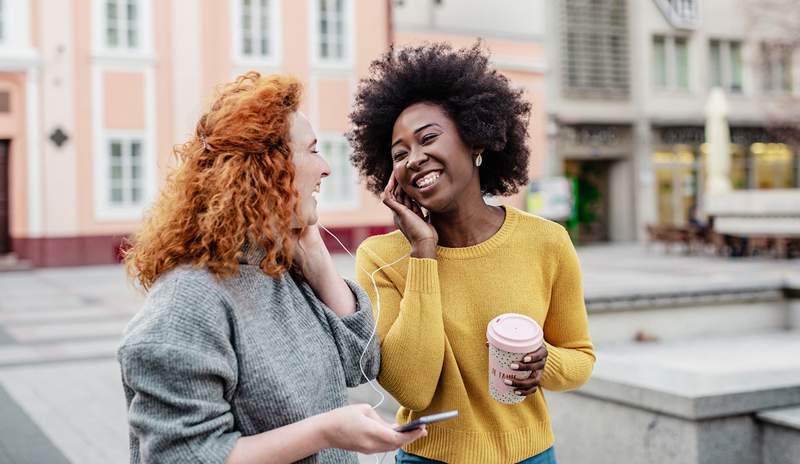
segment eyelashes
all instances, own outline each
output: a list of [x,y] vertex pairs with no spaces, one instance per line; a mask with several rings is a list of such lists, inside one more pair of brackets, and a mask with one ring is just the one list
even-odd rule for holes
[[[421,139],[419,143],[423,146],[427,146],[438,138],[442,134],[434,133],[425,134]],[[407,151],[399,151],[391,154],[392,162],[397,162],[403,160],[407,155]]]

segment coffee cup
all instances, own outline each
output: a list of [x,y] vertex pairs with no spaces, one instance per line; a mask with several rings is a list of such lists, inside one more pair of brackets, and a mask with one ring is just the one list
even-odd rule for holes
[[521,362],[526,354],[533,352],[539,349],[544,342],[543,332],[539,324],[530,317],[515,313],[505,313],[494,318],[488,323],[486,335],[489,346],[489,391],[491,396],[499,402],[506,404],[516,404],[525,400],[524,396],[516,395],[512,386],[506,384],[505,380],[520,380],[528,377],[533,373],[529,372],[512,370],[510,364]]

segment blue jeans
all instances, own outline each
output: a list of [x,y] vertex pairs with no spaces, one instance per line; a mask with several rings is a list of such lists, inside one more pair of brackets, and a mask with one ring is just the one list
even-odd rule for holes
[[[442,464],[442,461],[431,460],[423,457],[404,452],[401,448],[396,452],[395,463],[398,464]],[[543,452],[522,461],[517,464],[557,464],[554,449],[551,447]]]

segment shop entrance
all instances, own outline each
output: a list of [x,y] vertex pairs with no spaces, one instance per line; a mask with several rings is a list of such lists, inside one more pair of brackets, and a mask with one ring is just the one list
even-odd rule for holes
[[565,160],[564,173],[573,183],[573,192],[574,200],[572,217],[567,221],[567,227],[574,241],[580,244],[606,242],[610,240],[609,228],[610,218],[610,172],[615,160],[602,159],[604,160]]

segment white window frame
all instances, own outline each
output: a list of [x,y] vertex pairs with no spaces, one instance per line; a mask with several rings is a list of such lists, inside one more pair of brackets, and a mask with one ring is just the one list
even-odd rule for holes
[[[721,86],[725,91],[734,95],[743,95],[745,92],[745,78],[744,41],[739,39],[710,38],[708,42],[708,54],[709,70],[708,75],[709,87],[714,87],[712,70],[713,68],[713,62],[711,58],[712,42],[716,42],[719,44],[720,58],[720,67]],[[733,82],[732,63],[733,63],[732,44],[736,42],[739,46],[739,55],[741,66],[741,79],[739,90],[734,90],[732,86]]]
[[[343,58],[322,58],[320,55],[320,31],[319,26],[320,0],[309,0],[309,30],[311,31],[310,52],[312,67],[323,69],[335,69],[350,68],[354,66],[355,44],[355,21],[354,0],[341,0],[343,4],[342,18],[344,21],[344,33],[342,38],[343,52]],[[337,0],[326,0],[332,2]]]
[[[96,154],[95,162],[96,166],[95,179],[96,189],[94,193],[96,203],[99,207],[98,215],[99,219],[116,220],[131,220],[140,218],[145,206],[150,200],[149,186],[153,183],[152,170],[148,168],[152,161],[151,156],[152,148],[147,139],[147,133],[143,130],[107,130],[101,138],[103,150]],[[111,144],[114,140],[122,142],[123,170],[123,203],[115,203],[111,196],[111,176],[110,172],[111,164]],[[135,140],[141,144],[141,171],[140,196],[137,202],[131,201],[129,197],[131,189],[130,181],[125,179],[125,168],[130,165],[125,160],[126,156],[130,156],[130,146]]]
[[[153,55],[152,0],[137,0],[137,16],[136,20],[138,33],[138,44],[134,47],[127,47],[127,28],[119,28],[120,42],[116,47],[110,47],[106,40],[106,0],[92,0],[92,45],[94,58],[127,59],[153,61]],[[119,10],[119,5],[126,6],[127,0],[117,0]],[[120,10],[120,16],[118,23],[124,23]],[[125,18],[127,18],[127,8],[125,8]]]
[[[321,156],[323,156],[330,166],[330,175],[322,180],[319,202],[320,211],[328,212],[352,210],[359,208],[361,203],[361,185],[358,172],[349,160],[352,150],[346,138],[340,134],[321,134],[317,145]],[[352,184],[352,194],[347,199],[329,195],[330,189],[342,175],[348,176]],[[339,147],[336,153],[326,150],[326,143]],[[336,160],[338,156],[344,156],[344,159]]]
[[[765,95],[776,96],[780,96],[797,95],[800,91],[798,88],[797,75],[795,68],[795,63],[798,58],[797,53],[798,49],[789,47],[789,59],[788,68],[790,89],[783,88],[783,76],[776,74],[776,64],[781,61],[784,45],[767,42],[761,44],[761,49],[764,55],[765,62],[763,68],[762,77],[762,91]],[[785,72],[786,67],[782,62],[781,69]],[[770,82],[771,88],[767,89],[767,82]]]
[[[257,52],[247,56],[242,49],[243,37],[242,10],[242,0],[230,0],[231,12],[231,28],[233,32],[232,49],[231,49],[235,67],[244,70],[256,69],[261,70],[276,70],[281,66],[282,58],[282,21],[281,0],[269,0],[269,21],[267,34],[270,45],[270,53],[263,55]],[[260,0],[252,0],[251,11],[260,12]]]
[[0,0],[0,27],[2,31],[2,37],[0,37],[0,65],[3,69],[20,68],[25,68],[34,63],[38,57],[37,51],[32,46],[30,29],[31,17],[30,4],[33,2],[16,0]]
[[[656,91],[663,92],[670,92],[686,94],[691,93],[693,88],[691,66],[692,68],[692,56],[691,37],[684,35],[665,34],[658,33],[651,35],[650,44],[650,63],[651,85]],[[667,80],[665,86],[661,86],[656,83],[655,74],[655,51],[654,43],[657,36],[664,39],[666,75]],[[678,85],[678,56],[676,43],[678,39],[682,39],[686,41],[687,59],[687,85],[685,88]]]
[[6,40],[7,35],[6,16],[7,0],[0,0],[0,47]]
[[[157,142],[155,96],[155,70],[150,66],[143,67],[137,63],[128,63],[111,65],[105,64],[93,64],[92,69],[92,122],[93,144],[92,148],[93,174],[94,219],[98,222],[134,221],[141,219],[145,206],[155,198],[157,187],[157,177],[155,147]],[[142,72],[144,79],[145,119],[143,129],[123,130],[105,128],[104,75],[109,72]],[[113,205],[110,200],[109,170],[110,148],[109,141],[114,138],[138,138],[142,139],[143,187],[141,204],[123,206]]]
[[[106,191],[101,193],[106,196],[105,201],[110,209],[128,209],[133,208],[140,209],[145,201],[145,189],[147,181],[145,174],[145,161],[144,157],[145,147],[145,131],[120,131],[114,130],[107,132],[105,136],[106,180]],[[122,198],[121,202],[115,202],[111,193],[113,186],[110,172],[111,146],[115,142],[119,142],[121,146],[121,155],[122,169],[121,186]],[[131,196],[133,188],[131,172],[132,168],[132,158],[131,149],[134,142],[139,142],[140,147],[139,160],[140,165],[139,184],[139,197],[135,202]]]

